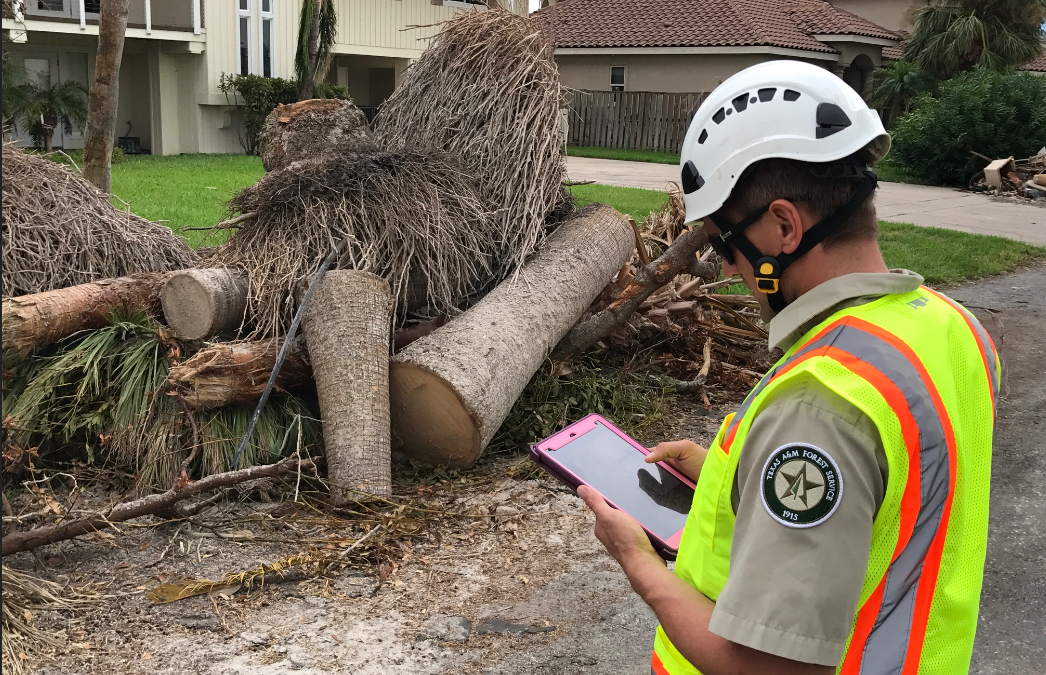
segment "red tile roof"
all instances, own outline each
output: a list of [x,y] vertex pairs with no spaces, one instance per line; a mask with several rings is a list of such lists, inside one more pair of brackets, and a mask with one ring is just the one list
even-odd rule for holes
[[771,46],[835,54],[835,49],[812,36],[849,34],[888,39],[897,39],[893,33],[871,22],[819,0],[562,0],[553,7],[547,7],[533,14],[532,18],[554,33],[557,47],[565,48]]
[[1035,59],[1034,59],[1027,64],[1021,67],[1021,70],[1024,70],[1040,72],[1046,72],[1046,50],[1045,50]]

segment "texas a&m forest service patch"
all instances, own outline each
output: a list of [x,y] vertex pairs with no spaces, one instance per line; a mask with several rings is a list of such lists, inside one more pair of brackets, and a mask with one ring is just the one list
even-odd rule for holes
[[841,499],[843,484],[841,473],[831,456],[821,449],[809,444],[795,443],[782,446],[772,453],[765,463],[762,474],[762,502],[767,511],[775,520],[790,528],[806,528],[813,527],[827,520],[835,511]]

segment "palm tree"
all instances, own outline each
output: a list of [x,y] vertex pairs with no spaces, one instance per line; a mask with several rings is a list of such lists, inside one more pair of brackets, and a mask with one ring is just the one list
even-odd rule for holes
[[303,100],[314,98],[324,90],[322,86],[330,61],[331,51],[337,35],[337,14],[333,0],[304,0],[300,17],[295,63],[295,70],[298,87],[298,99]]
[[904,57],[936,77],[946,79],[980,65],[996,71],[1022,65],[1037,57],[1046,47],[1041,26],[1046,18],[1046,0],[935,0],[916,12],[912,35],[904,48]]
[[37,146],[43,145],[45,151],[53,151],[52,141],[55,128],[61,124],[66,133],[71,133],[73,124],[83,129],[87,119],[86,89],[81,83],[69,80],[46,87],[29,80],[25,85],[25,103],[16,114],[30,131]]
[[912,62],[903,60],[888,64],[874,71],[868,95],[869,104],[882,111],[885,124],[889,127],[900,116],[907,113],[913,100],[918,94],[935,90],[935,79]]
[[28,89],[27,85],[29,81],[28,72],[24,67],[14,64],[4,56],[2,64],[2,122],[4,126],[5,138],[8,124],[17,132],[17,119],[20,113],[25,107],[28,97]]

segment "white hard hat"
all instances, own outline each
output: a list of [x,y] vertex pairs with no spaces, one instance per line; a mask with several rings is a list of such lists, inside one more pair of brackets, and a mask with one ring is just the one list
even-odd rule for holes
[[859,94],[834,74],[818,66],[799,61],[777,60],[752,66],[727,79],[710,94],[695,114],[682,146],[681,167],[687,222],[703,218],[717,211],[727,200],[744,170],[758,161],[770,158],[784,158],[816,163],[832,162],[860,153],[865,161],[873,163],[885,157],[891,142],[876,111],[869,108]]

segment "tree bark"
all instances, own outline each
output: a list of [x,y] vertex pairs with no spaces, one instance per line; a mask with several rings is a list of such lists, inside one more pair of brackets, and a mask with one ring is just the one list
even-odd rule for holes
[[[169,380],[192,409],[203,410],[233,404],[255,405],[259,399],[275,364],[276,358],[282,343],[276,339],[267,341],[216,343],[202,349],[185,362],[175,365],[170,372]],[[309,391],[314,387],[309,359],[303,338],[295,338],[275,384],[275,392],[294,392]]]
[[243,323],[247,305],[247,280],[236,272],[223,267],[206,269],[189,269],[173,272],[163,287],[161,297],[164,315],[167,323],[179,336],[190,339],[202,339],[222,335],[233,335]]
[[80,330],[98,328],[106,325],[112,312],[117,309],[145,308],[154,315],[160,312],[160,291],[169,273],[141,273],[28,295],[6,298],[2,301],[2,322],[3,350],[24,354],[38,346],[54,343]]
[[626,218],[608,206],[592,204],[563,223],[515,278],[502,283],[472,308],[433,333],[414,342],[394,357],[390,372],[393,438],[406,455],[423,464],[467,467],[479,457],[552,347],[561,340],[631,255],[635,236]]
[[640,306],[644,300],[679,274],[686,271],[701,273],[711,269],[700,266],[694,255],[707,243],[707,236],[702,228],[698,227],[684,232],[665,251],[660,257],[639,269],[634,278],[608,307],[592,315],[572,328],[567,336],[556,348],[552,358],[562,359],[584,351],[625,323]]
[[391,495],[391,447],[389,405],[389,361],[391,329],[395,301],[385,280],[373,274],[349,270],[332,270],[325,274],[305,312],[303,329],[313,366],[322,421],[327,466],[335,504],[358,499],[366,495],[385,497]]
[[52,525],[6,535],[0,541],[1,555],[6,556],[112,527],[114,523],[122,522],[147,515],[172,516],[173,507],[179,502],[202,492],[223,488],[261,478],[276,477],[314,467],[312,460],[300,460],[295,457],[288,457],[274,464],[209,475],[199,481],[191,482],[180,479],[168,492],[151,495],[114,506],[108,512],[74,520],[68,520]]
[[359,151],[368,144],[369,128],[364,112],[351,102],[338,99],[310,99],[287,105],[280,104],[267,116],[259,137],[259,148],[264,168],[268,173],[283,168],[296,161],[318,159]]
[[95,66],[95,78],[89,93],[88,112],[85,135],[83,176],[106,194],[111,192],[111,151],[114,141],[119,96],[118,85],[127,24],[129,0],[105,0],[101,5],[99,20],[99,32]]

